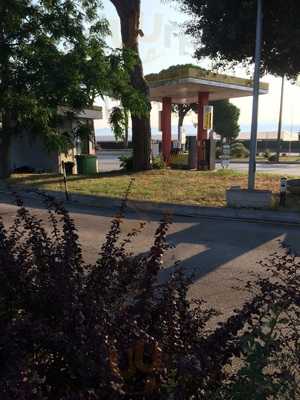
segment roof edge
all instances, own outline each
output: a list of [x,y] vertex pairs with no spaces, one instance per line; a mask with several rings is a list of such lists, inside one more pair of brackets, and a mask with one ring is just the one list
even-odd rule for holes
[[[229,75],[224,74],[220,74],[210,71],[198,68],[198,67],[184,66],[176,68],[162,71],[158,73],[149,74],[144,77],[151,88],[151,83],[156,83],[160,82],[169,81],[173,79],[179,79],[190,78],[203,79],[207,81],[217,82],[237,85],[252,88],[253,86],[253,80],[249,79],[236,77]],[[269,84],[265,82],[260,82],[260,89],[265,91],[269,91]]]

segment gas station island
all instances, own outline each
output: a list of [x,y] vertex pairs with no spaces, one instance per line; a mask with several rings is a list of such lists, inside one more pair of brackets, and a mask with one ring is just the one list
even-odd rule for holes
[[[146,79],[150,89],[150,97],[151,101],[162,102],[161,128],[162,132],[162,150],[164,159],[168,164],[171,154],[171,124],[172,104],[187,104],[198,103],[197,151],[197,165],[198,169],[210,169],[210,155],[211,140],[208,133],[211,128],[212,113],[209,105],[209,101],[253,96],[253,81],[251,80],[216,73],[208,71],[196,66],[188,65],[182,66],[175,66],[156,74],[147,75]],[[260,83],[260,94],[267,94],[270,86],[266,83]]]

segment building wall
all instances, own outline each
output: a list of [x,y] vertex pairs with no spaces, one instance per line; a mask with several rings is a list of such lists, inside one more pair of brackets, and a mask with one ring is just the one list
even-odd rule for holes
[[[25,167],[33,170],[36,172],[41,172],[62,173],[62,162],[73,162],[74,164],[73,173],[77,174],[76,161],[76,155],[82,153],[80,142],[78,145],[74,144],[74,148],[69,150],[66,154],[55,151],[49,152],[46,147],[41,137],[36,137],[31,135],[27,132],[13,137],[11,148],[11,168],[13,172],[16,169]],[[62,132],[70,131],[78,125],[78,121],[67,118],[63,120],[59,130]],[[87,145],[87,151],[91,154],[95,154],[95,140],[91,140]],[[84,119],[83,121],[89,124],[93,129],[93,120]]]
[[[257,145],[257,151],[258,153],[262,153],[268,150],[275,153],[277,150],[277,141],[275,140],[258,140]],[[281,152],[284,153],[300,153],[300,141],[293,141],[289,142],[285,141],[281,141]],[[250,141],[248,140],[239,140],[239,142],[242,142],[249,150],[250,146]]]
[[50,152],[47,150],[43,141],[40,137],[33,137],[25,132],[22,134],[18,135],[13,138],[11,146],[11,169],[14,170],[17,168],[28,167],[32,169],[37,172],[51,172],[58,173],[58,152]]

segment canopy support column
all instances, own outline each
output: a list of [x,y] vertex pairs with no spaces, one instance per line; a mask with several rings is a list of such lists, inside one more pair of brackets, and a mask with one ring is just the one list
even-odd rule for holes
[[199,92],[198,95],[198,120],[197,143],[197,166],[198,170],[201,170],[206,169],[206,159],[205,140],[208,139],[208,134],[206,129],[204,129],[204,106],[208,105],[209,97],[209,93],[203,92]]
[[172,105],[172,101],[171,97],[164,97],[162,100],[162,106],[163,104],[162,113],[162,147],[163,157],[164,161],[168,164],[170,162],[171,154],[171,140],[172,142],[171,133],[171,121]]

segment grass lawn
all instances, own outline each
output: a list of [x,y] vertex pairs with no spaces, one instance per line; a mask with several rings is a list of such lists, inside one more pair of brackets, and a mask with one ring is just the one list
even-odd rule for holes
[[[133,185],[130,195],[130,199],[144,200],[206,206],[222,207],[225,206],[225,191],[232,186],[236,186],[247,187],[247,176],[246,174],[228,170],[222,170],[211,172],[204,172],[177,170],[154,170],[150,171],[130,174],[119,172],[100,174],[96,176],[71,176],[68,180],[68,188],[70,192],[120,198],[123,197],[131,180],[134,179]],[[45,174],[22,174],[14,175],[9,179],[9,183],[23,185],[45,189],[58,191],[62,191],[64,187],[61,176]],[[274,175],[266,174],[257,174],[257,189],[271,189],[274,193],[278,193],[279,187],[279,177]],[[289,195],[289,208],[300,210],[300,197]]]

